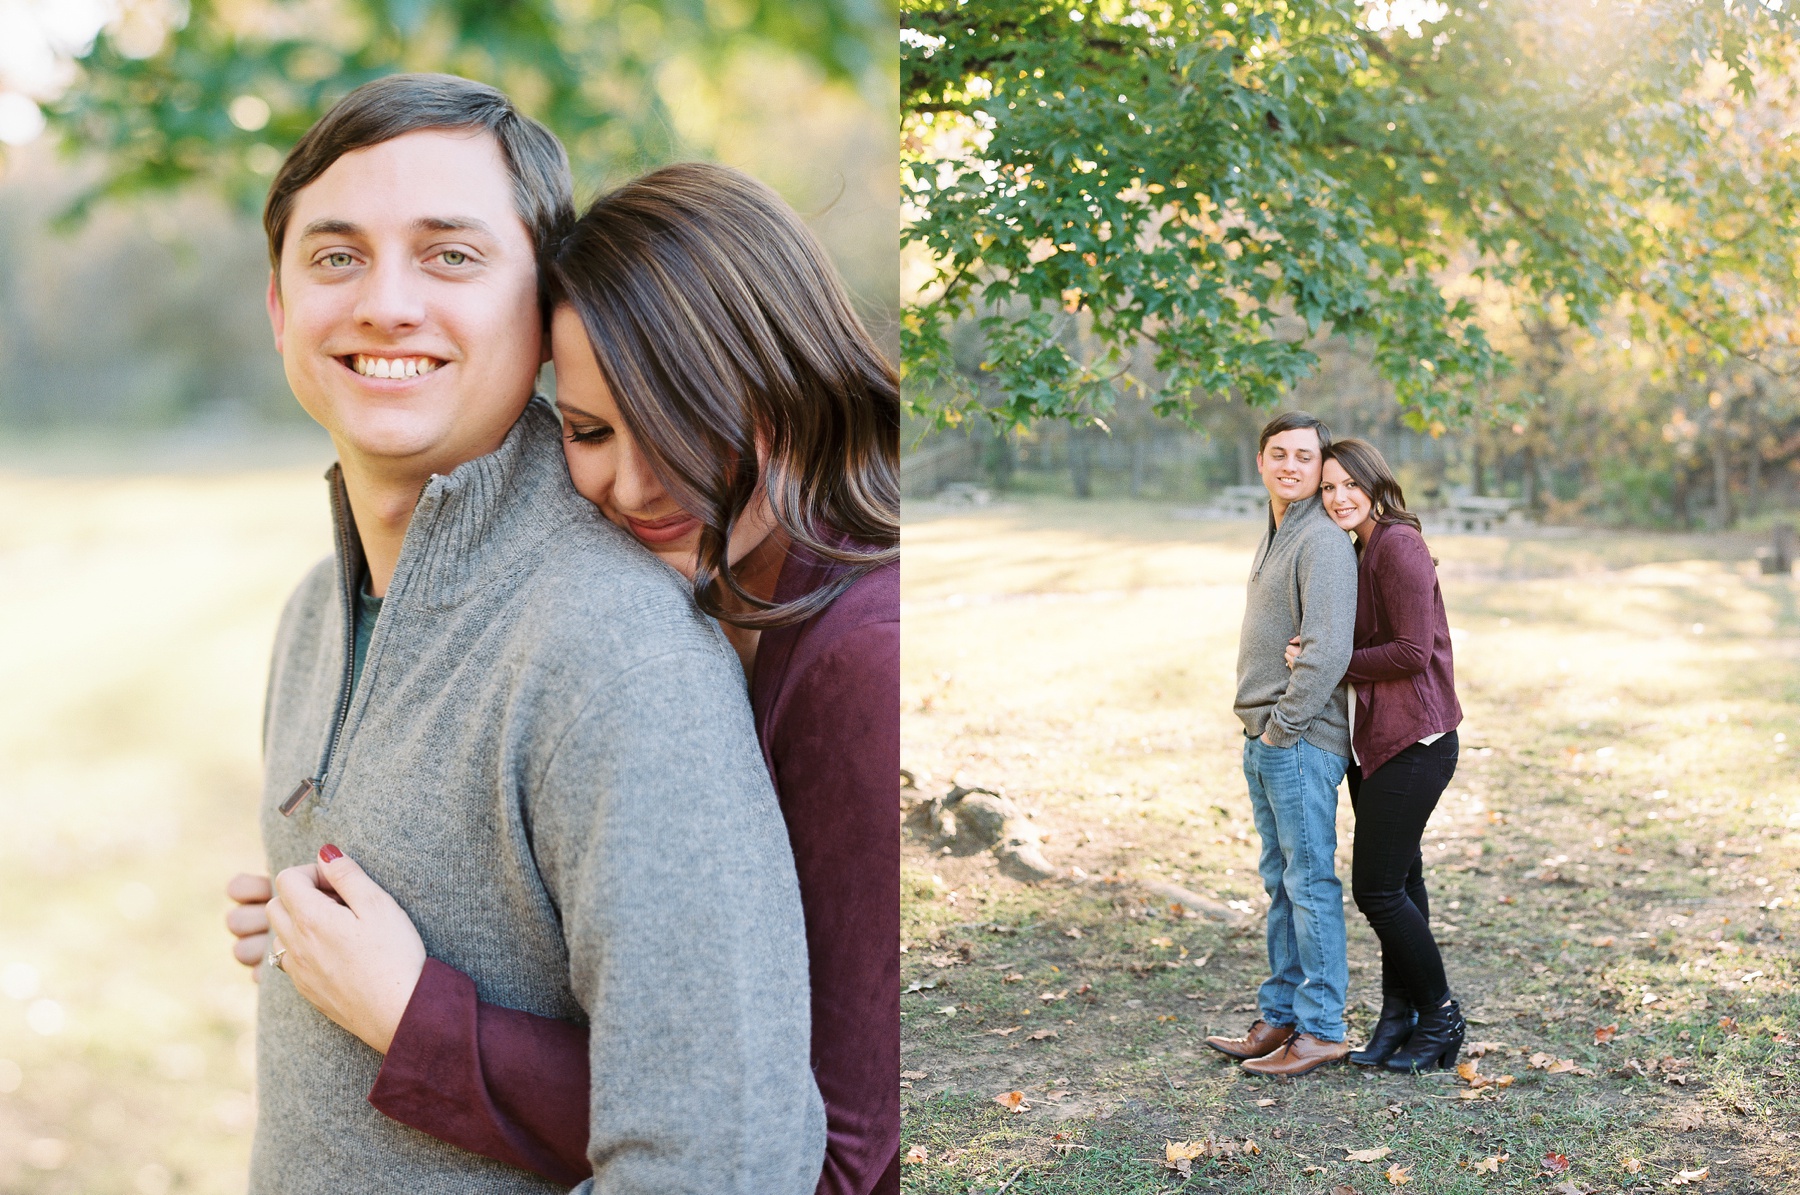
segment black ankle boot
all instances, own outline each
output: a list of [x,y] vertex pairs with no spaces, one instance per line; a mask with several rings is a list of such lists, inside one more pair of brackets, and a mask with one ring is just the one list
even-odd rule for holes
[[1392,1053],[1382,1064],[1387,1070],[1406,1073],[1454,1066],[1466,1035],[1466,1023],[1456,1002],[1452,1000],[1437,1008],[1419,1013],[1417,1022],[1406,1045]]
[[1352,1063],[1365,1066],[1380,1066],[1398,1049],[1405,1045],[1414,1030],[1417,1014],[1404,995],[1397,991],[1384,990],[1384,1000],[1379,1019],[1362,1049],[1351,1053],[1348,1058]]

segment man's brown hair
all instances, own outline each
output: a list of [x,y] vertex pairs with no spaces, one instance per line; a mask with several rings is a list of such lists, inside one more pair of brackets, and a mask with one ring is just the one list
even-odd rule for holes
[[575,217],[568,157],[561,143],[546,127],[520,113],[506,95],[493,87],[449,74],[394,74],[362,85],[338,102],[303,136],[284,161],[271,186],[263,216],[272,267],[279,276],[281,254],[296,195],[344,155],[413,132],[433,129],[484,131],[496,138],[512,181],[516,210],[530,233],[540,260]]
[[1330,429],[1323,421],[1305,411],[1285,412],[1270,421],[1261,430],[1258,446],[1259,454],[1274,436],[1292,430],[1313,429],[1317,436],[1322,450],[1329,447],[1332,442]]

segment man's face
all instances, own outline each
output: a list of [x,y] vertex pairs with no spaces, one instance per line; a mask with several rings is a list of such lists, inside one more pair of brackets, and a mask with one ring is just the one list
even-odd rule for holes
[[1319,488],[1321,476],[1321,447],[1317,431],[1311,427],[1280,432],[1267,441],[1257,455],[1257,468],[1265,486],[1273,498],[1285,503],[1297,502],[1312,496]]
[[303,408],[332,434],[342,456],[372,467],[419,473],[444,472],[497,448],[529,399],[543,354],[533,242],[513,203],[510,178],[497,142],[486,132],[426,129],[346,154],[297,194],[280,259],[280,278],[271,277],[268,299],[271,321],[290,385]]

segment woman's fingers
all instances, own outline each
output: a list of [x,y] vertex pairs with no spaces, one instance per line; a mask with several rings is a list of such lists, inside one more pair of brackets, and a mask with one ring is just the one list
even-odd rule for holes
[[226,894],[231,900],[241,903],[259,903],[266,902],[272,894],[270,879],[265,875],[241,873],[231,877],[226,886]]
[[269,926],[266,903],[237,905],[228,911],[225,918],[228,930],[237,937],[267,933]]
[[254,967],[260,964],[270,948],[270,934],[265,933],[242,936],[235,941],[232,948],[233,954],[237,961],[246,966]]

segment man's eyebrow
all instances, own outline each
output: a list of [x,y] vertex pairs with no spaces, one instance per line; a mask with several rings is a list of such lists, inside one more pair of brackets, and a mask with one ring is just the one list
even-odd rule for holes
[[300,239],[306,239],[321,235],[338,236],[359,236],[364,233],[361,227],[349,221],[333,218],[324,218],[309,223],[302,231]]
[[423,217],[413,222],[414,230],[433,232],[474,231],[490,236],[495,236],[493,228],[482,220],[472,217]]

